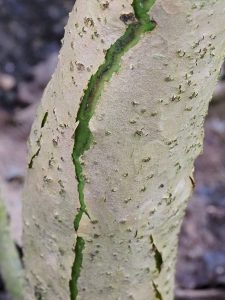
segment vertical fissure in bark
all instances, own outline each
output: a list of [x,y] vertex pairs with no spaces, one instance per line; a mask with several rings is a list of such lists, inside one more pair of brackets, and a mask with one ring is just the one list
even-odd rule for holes
[[155,296],[157,300],[163,300],[162,294],[160,292],[157,285],[153,282],[152,283],[155,294]]
[[38,156],[41,149],[40,146],[37,151],[35,153],[31,158],[29,164],[28,162],[28,167],[30,170],[33,166],[33,163],[34,159]]
[[[29,164],[28,162],[28,167],[29,169],[33,168],[33,163],[35,158],[38,156],[41,149],[41,144],[42,134],[41,132],[39,139],[38,137],[37,143],[39,146],[37,150],[31,158]],[[46,112],[43,117],[41,124],[41,129],[44,128],[45,125],[47,121],[48,117],[48,112]]]
[[70,294],[71,300],[76,300],[78,293],[78,286],[77,286],[82,266],[83,258],[83,251],[85,247],[85,241],[83,237],[79,235],[78,229],[79,229],[80,222],[84,214],[90,218],[88,212],[84,196],[85,176],[81,159],[84,152],[88,150],[93,140],[93,137],[89,127],[90,121],[94,113],[96,105],[104,88],[105,83],[109,81],[114,73],[118,71],[120,67],[121,58],[127,51],[138,43],[143,33],[152,31],[156,26],[155,22],[150,19],[149,12],[156,0],[133,0],[132,4],[136,20],[127,26],[125,33],[107,50],[104,63],[99,67],[96,73],[92,75],[84,92],[80,105],[76,119],[78,123],[74,136],[74,145],[72,155],[72,159],[75,169],[76,178],[78,182],[78,190],[80,206],[74,220],[74,228],[77,234],[75,249],[75,259],[72,268],[71,280],[69,284],[70,288]]
[[48,113],[47,111],[44,115],[44,116],[41,123],[41,127],[42,129],[45,125],[47,121],[48,117]]

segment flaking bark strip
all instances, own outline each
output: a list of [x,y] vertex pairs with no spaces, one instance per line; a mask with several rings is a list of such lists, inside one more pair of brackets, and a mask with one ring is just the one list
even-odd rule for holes
[[[122,56],[130,49],[137,44],[144,33],[152,31],[156,26],[155,22],[150,19],[149,12],[156,0],[133,0],[132,4],[136,20],[127,26],[125,33],[107,50],[104,63],[100,66],[95,74],[91,76],[87,87],[81,100],[80,107],[77,115],[76,122],[79,122],[74,135],[74,145],[72,155],[72,159],[75,169],[76,178],[78,182],[78,190],[80,206],[79,210],[74,219],[74,228],[76,232],[78,231],[80,222],[82,218],[83,214],[85,214],[89,217],[84,197],[85,178],[82,165],[80,159],[86,150],[87,151],[92,143],[93,137],[89,127],[89,123],[94,113],[95,108],[103,90],[105,83],[109,81],[114,73],[118,72]],[[77,300],[78,290],[77,285],[82,266],[83,257],[82,253],[85,247],[85,242],[82,237],[78,236],[76,241],[75,250],[75,259],[72,267],[72,271],[70,283],[70,290],[71,300]]]
[[150,239],[150,241],[152,245],[152,248],[154,252],[155,264],[156,262],[156,267],[159,273],[161,272],[161,270],[163,262],[162,254],[161,253],[156,246],[154,242],[153,236],[151,234]]

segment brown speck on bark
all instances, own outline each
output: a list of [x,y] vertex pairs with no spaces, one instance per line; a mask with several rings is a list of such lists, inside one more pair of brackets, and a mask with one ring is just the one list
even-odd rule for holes
[[124,14],[120,15],[120,20],[126,24],[135,23],[136,21],[135,15],[132,13],[127,13],[129,14]]
[[84,24],[88,27],[93,27],[94,26],[94,22],[92,18],[85,17],[84,22]]
[[80,63],[76,63],[77,69],[79,71],[84,71],[85,69],[84,65]]
[[104,10],[108,8],[109,6],[109,2],[107,1],[101,4],[101,8]]

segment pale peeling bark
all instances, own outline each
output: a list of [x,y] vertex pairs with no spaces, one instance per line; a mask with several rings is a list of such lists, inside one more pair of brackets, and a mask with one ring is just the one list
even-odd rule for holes
[[[150,8],[149,15],[157,24],[154,29],[141,34],[137,41],[125,47],[116,69],[105,82],[100,82],[101,89],[94,92],[99,95],[96,107],[88,125],[93,136],[93,141],[80,157],[74,156],[75,165],[79,161],[85,178],[84,201],[79,226],[73,224],[81,206],[79,201],[80,181],[76,176],[72,158],[74,139],[78,141],[82,134],[75,132],[78,124],[76,120],[81,100],[89,88],[88,82],[105,62],[108,51],[125,33],[130,23],[135,23],[133,0],[89,1],[77,0],[69,19],[57,69],[45,93],[30,139],[30,162],[24,194],[24,240],[27,288],[26,300],[40,299],[121,300],[173,299],[174,276],[177,236],[188,198],[193,187],[192,176],[193,162],[202,149],[203,131],[203,122],[223,57],[225,46],[224,0],[211,1],[159,0]],[[77,255],[75,263],[77,268],[70,278],[76,249]],[[72,286],[72,297],[68,283]]]

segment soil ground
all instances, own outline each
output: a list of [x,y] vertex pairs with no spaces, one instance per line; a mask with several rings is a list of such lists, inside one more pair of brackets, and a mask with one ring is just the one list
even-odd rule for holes
[[[11,220],[11,230],[16,243],[21,247],[21,193],[23,185],[26,167],[26,143],[38,103],[56,65],[58,52],[60,47],[60,41],[63,36],[63,30],[68,14],[75,0],[54,0],[50,1],[42,0],[0,0],[0,180],[1,192],[5,201]],[[180,235],[176,280],[177,290],[177,300],[194,299],[203,299],[218,300],[225,299],[225,163],[225,100],[224,85],[222,81],[217,89],[216,97],[218,101],[214,101],[210,108],[208,117],[205,124],[205,132],[204,153],[197,159],[195,176],[196,186],[194,194],[188,207]],[[0,300],[10,300],[0,279]]]

